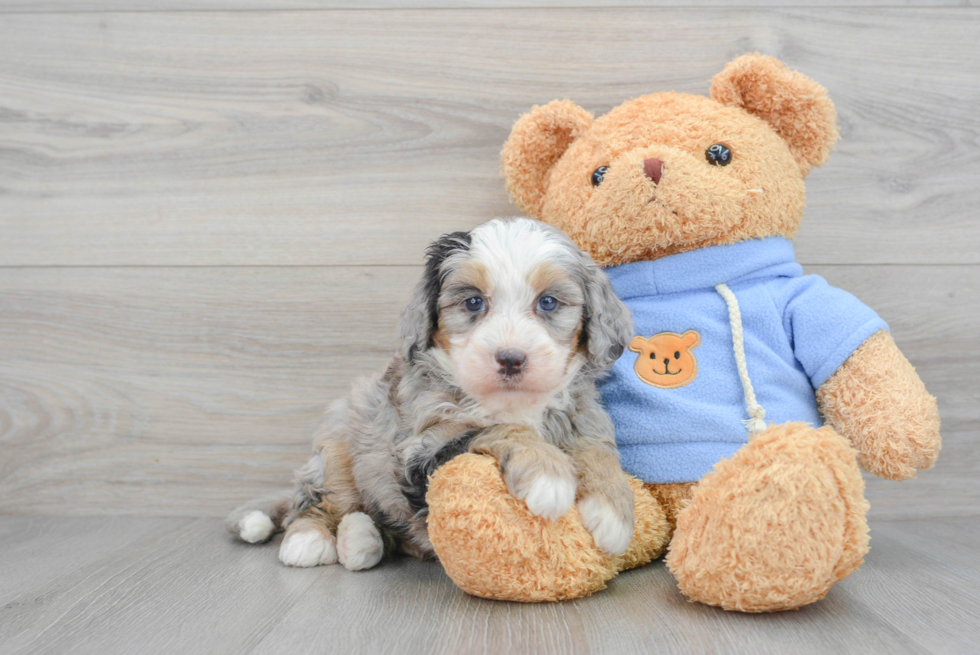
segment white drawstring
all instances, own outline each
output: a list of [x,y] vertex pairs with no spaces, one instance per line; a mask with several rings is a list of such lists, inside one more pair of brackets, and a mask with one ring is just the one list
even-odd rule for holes
[[744,349],[743,329],[740,310],[736,296],[725,284],[721,283],[714,288],[721,295],[727,304],[733,341],[734,352],[737,368],[743,389],[747,412],[750,418],[744,421],[746,427],[751,434],[759,433],[766,428],[765,415],[765,410],[757,401],[748,371]]

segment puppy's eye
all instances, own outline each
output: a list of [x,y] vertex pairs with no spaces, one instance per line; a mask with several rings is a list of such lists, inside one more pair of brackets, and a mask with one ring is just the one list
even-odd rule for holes
[[655,353],[651,352],[650,355],[650,359],[654,359],[656,358]]
[[674,354],[674,356],[675,360],[680,358],[680,352],[678,351],[677,350]]
[[549,296],[545,296],[540,299],[538,303],[538,307],[541,311],[546,312],[550,312],[554,310],[557,306],[558,302],[554,297]]
[[710,164],[718,166],[726,166],[732,161],[732,151],[726,146],[722,144],[713,144],[706,150],[705,154],[707,159]]
[[593,186],[598,186],[603,180],[605,175],[608,171],[608,167],[604,166],[599,166],[591,175],[591,182]]
[[473,312],[478,312],[483,310],[485,305],[484,300],[479,297],[471,297],[464,301],[464,304],[467,310]]

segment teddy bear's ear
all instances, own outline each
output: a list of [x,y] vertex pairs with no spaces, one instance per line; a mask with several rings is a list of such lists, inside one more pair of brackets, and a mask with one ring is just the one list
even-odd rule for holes
[[742,108],[767,122],[788,144],[804,175],[813,167],[820,166],[826,162],[839,135],[836,124],[836,111],[824,87],[772,57],[755,53],[741,56],[732,61],[712,79],[711,97],[722,104]]
[[536,106],[529,112],[520,117],[513,127],[501,153],[506,184],[512,201],[529,216],[541,219],[541,207],[548,183],[548,176],[552,168],[573,141],[592,125],[593,115],[569,100],[555,100],[543,106]]
[[693,330],[689,330],[681,335],[683,346],[687,349],[692,349],[700,345],[701,338],[699,333]]

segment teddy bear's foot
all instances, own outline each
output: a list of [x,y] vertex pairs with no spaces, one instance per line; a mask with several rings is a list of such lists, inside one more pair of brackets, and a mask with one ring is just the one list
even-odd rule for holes
[[689,504],[677,515],[677,526],[666,561],[682,592],[693,600],[731,610],[761,612],[794,609],[823,598],[833,585],[858,568],[868,550],[867,508],[863,482],[851,444],[828,427],[817,429],[799,422],[770,427],[754,437],[730,459],[721,461],[698,485]]
[[467,593],[485,598],[526,602],[553,601],[583,597],[600,590],[621,570],[644,564],[662,553],[669,536],[668,524],[658,503],[637,480],[630,480],[636,496],[636,528],[629,549],[621,557],[611,558],[598,549],[575,508],[557,520],[551,521],[531,514],[524,502],[512,496],[507,490],[496,461],[488,456],[465,453],[439,468],[431,479],[427,496],[429,537],[442,564],[450,578]]

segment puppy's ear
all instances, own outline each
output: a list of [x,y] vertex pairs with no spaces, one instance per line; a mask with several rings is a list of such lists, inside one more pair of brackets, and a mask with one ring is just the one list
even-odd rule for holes
[[[597,370],[603,371],[611,367],[622,354],[633,336],[634,331],[629,309],[616,295],[606,274],[585,254],[581,253],[585,275],[585,283],[584,333],[588,359]],[[633,343],[642,349],[643,343]]]
[[511,200],[528,216],[541,218],[543,200],[547,190],[551,169],[573,142],[592,125],[593,115],[569,100],[555,100],[543,106],[536,106],[517,120],[502,150],[503,170]]
[[433,345],[433,336],[438,327],[439,309],[439,295],[447,272],[444,266],[446,261],[452,254],[462,251],[468,251],[471,243],[470,233],[465,232],[454,232],[441,237],[427,248],[425,271],[422,278],[417,285],[408,304],[403,312],[399,323],[398,332],[403,341],[403,353],[410,363],[418,353],[427,349]]
[[803,174],[807,174],[812,167],[820,166],[826,162],[834,145],[839,138],[836,122],[836,110],[824,87],[772,57],[755,53],[741,56],[727,64],[712,80],[711,97],[724,105],[739,107],[765,121],[786,141]]

